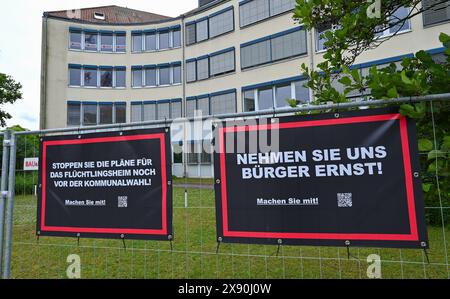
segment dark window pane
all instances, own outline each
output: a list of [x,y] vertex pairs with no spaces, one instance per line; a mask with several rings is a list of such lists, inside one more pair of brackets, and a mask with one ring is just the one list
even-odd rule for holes
[[177,66],[173,67],[173,84],[177,84],[181,83],[181,66]]
[[158,119],[161,120],[166,119],[170,119],[170,103],[158,103],[157,106],[157,111]]
[[149,33],[145,35],[145,46],[147,51],[152,51],[156,50],[156,34],[152,33]]
[[112,70],[102,70],[100,76],[101,76],[100,81],[101,87],[112,87],[112,78],[113,80]]
[[176,101],[178,102],[172,102],[171,105],[171,118],[173,119],[180,118],[182,115],[182,105],[181,101]]
[[112,52],[113,50],[113,35],[111,34],[102,34],[101,37],[101,51],[106,52]]
[[84,86],[96,87],[97,85],[97,70],[89,69],[85,69],[84,72]]
[[210,37],[214,37],[233,30],[234,28],[234,23],[233,10],[229,10],[225,12],[210,18],[209,21],[209,29]]
[[145,70],[146,77],[145,78],[146,84],[144,85],[149,86],[155,86],[157,85],[156,78],[156,69],[154,68],[150,68]]
[[141,52],[142,50],[142,35],[138,34],[134,34],[133,36],[132,34],[132,51],[135,52]]
[[255,0],[244,4],[240,6],[240,25],[245,26],[256,22],[269,17],[270,13],[269,12],[269,0]]
[[196,25],[195,23],[186,26],[186,44],[188,45],[192,44],[196,42]]
[[115,104],[115,123],[125,123],[126,121],[126,104]]
[[297,102],[302,103],[306,103],[308,102],[310,97],[309,90],[307,87],[303,86],[305,83],[305,81],[297,81],[299,82],[295,82],[295,93]]
[[85,50],[96,51],[97,51],[97,46],[98,34],[85,33]]
[[276,89],[276,104],[277,108],[279,108],[289,106],[289,104],[288,100],[292,99],[291,92],[291,84],[284,86],[277,86]]
[[174,48],[182,46],[181,45],[181,31],[179,30],[175,30],[177,31],[173,31],[173,46]]
[[83,125],[96,125],[97,123],[97,104],[83,104]]
[[191,82],[196,81],[196,61],[192,61],[187,63],[186,62],[187,74],[187,82]]
[[244,91],[244,112],[251,111],[255,111],[255,101],[254,90]]
[[81,32],[70,32],[70,46],[69,44],[70,49],[81,49]]
[[72,86],[80,86],[81,84],[81,69],[75,68],[70,68],[69,71],[69,85]]
[[169,32],[161,32],[159,35],[159,49],[168,49],[169,47]]
[[113,122],[113,105],[111,104],[99,104],[100,115],[100,124],[112,124]]
[[266,88],[268,89],[264,89],[258,90],[258,106],[259,110],[272,109],[273,107],[273,95],[272,88]]
[[126,85],[126,71],[124,70],[117,70],[116,73],[116,87],[125,87]]
[[69,103],[67,107],[67,125],[72,126],[78,126],[80,125],[81,109],[81,104],[79,103]]
[[159,68],[159,85],[169,85],[170,83],[170,69],[169,67]]
[[117,35],[116,38],[116,51],[119,52],[126,52],[126,35]]
[[143,121],[155,120],[156,118],[156,104],[154,103],[147,103],[143,105]]

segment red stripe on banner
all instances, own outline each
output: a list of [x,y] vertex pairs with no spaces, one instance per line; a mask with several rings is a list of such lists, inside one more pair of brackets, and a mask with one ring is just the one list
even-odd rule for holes
[[[80,139],[65,140],[43,141],[43,148],[42,175],[42,189],[41,220],[41,231],[58,232],[91,233],[104,233],[133,234],[163,235],[167,234],[167,219],[166,215],[167,209],[167,186],[165,142],[165,137],[164,133],[157,133],[155,134],[147,134],[127,136],[104,137]],[[141,140],[147,140],[150,139],[160,139],[161,159],[162,198],[162,229],[139,229],[117,228],[97,228],[75,227],[49,226],[45,225],[46,189],[46,170],[47,146],[64,145],[85,144],[96,143],[117,142],[121,142]]]
[[[258,125],[226,127],[219,130],[221,178],[222,202],[222,228],[224,237],[272,238],[299,239],[324,239],[347,240],[369,240],[380,241],[384,240],[395,241],[418,241],[418,230],[416,218],[415,204],[410,157],[409,145],[406,118],[398,114],[386,114],[380,115],[320,120],[293,122],[277,124]],[[230,231],[228,224],[228,211],[226,186],[225,155],[224,134],[231,132],[278,129],[334,125],[384,121],[395,121],[400,120],[400,131],[404,165],[405,169],[405,178],[407,197],[408,213],[410,225],[410,234],[380,234],[326,233],[294,233],[268,232]]]

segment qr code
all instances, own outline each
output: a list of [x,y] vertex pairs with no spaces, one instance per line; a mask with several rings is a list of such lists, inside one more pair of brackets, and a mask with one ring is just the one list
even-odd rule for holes
[[127,196],[119,196],[118,199],[118,207],[121,208],[126,208],[127,206]]
[[348,207],[352,207],[352,193],[337,193],[337,194],[338,207],[342,207],[344,208]]

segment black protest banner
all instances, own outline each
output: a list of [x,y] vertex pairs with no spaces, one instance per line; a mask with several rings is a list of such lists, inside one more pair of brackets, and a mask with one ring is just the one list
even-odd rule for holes
[[216,150],[214,155],[217,228],[217,240],[222,242],[303,245],[428,248],[426,227],[424,217],[424,207],[419,170],[417,142],[414,122],[391,110],[364,110],[337,114],[323,114],[295,117],[287,117],[215,124],[214,133]]
[[172,207],[170,130],[166,128],[155,129],[62,136],[42,137],[40,147],[39,172],[40,191],[39,191],[37,217],[37,235],[46,236],[94,237],[105,238],[140,239],[172,240]]

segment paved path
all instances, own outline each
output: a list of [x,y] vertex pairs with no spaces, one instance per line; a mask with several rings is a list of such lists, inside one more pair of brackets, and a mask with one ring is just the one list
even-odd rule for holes
[[198,189],[213,190],[214,188],[214,186],[213,185],[205,184],[199,184],[185,183],[187,184],[181,183],[174,183],[173,187],[182,188]]

